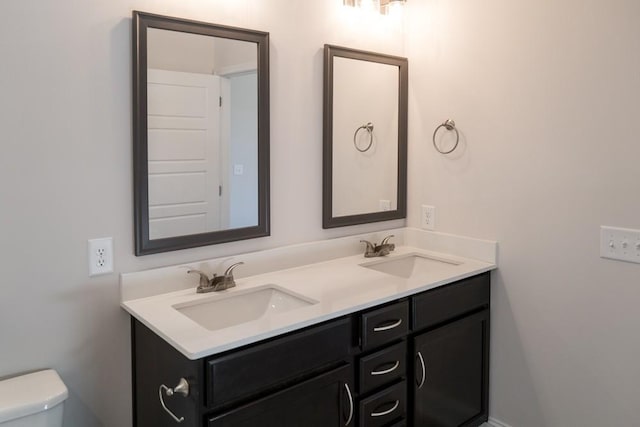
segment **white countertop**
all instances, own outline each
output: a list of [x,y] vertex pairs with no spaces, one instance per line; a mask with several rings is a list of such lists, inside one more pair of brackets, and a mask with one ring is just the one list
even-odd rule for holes
[[[120,305],[133,316],[164,339],[188,358],[194,360],[282,334],[427,290],[496,268],[495,259],[491,261],[468,258],[411,246],[399,246],[393,253],[383,259],[390,259],[414,253],[457,261],[458,265],[444,263],[440,266],[436,265],[426,273],[415,279],[407,279],[363,267],[359,264],[374,262],[382,258],[365,258],[360,254],[236,279],[237,286],[229,290],[204,294],[197,294],[194,286],[186,289],[124,301]],[[223,329],[208,330],[178,311],[172,306],[205,299],[218,298],[264,285],[274,285],[316,301],[317,303]]]

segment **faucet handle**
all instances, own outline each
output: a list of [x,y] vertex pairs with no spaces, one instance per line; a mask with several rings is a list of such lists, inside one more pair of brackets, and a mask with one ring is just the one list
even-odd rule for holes
[[370,241],[366,240],[360,240],[360,243],[365,243],[368,250],[370,248],[372,249],[374,246]]
[[[198,274],[200,277],[199,281],[199,285],[201,288],[209,286],[211,281],[206,273],[203,272],[199,270],[192,269],[187,271],[188,274]],[[215,278],[215,273],[214,276]]]
[[366,240],[360,240],[361,243],[365,243],[366,247],[365,252],[365,257],[371,254],[375,253],[375,248],[374,244]]
[[382,246],[383,245],[387,244],[389,239],[395,237],[394,235],[389,235],[385,237],[382,241],[380,245]]
[[245,263],[243,262],[238,262],[233,264],[226,269],[224,273],[224,276],[229,276],[233,274],[233,271],[237,266],[242,265]]

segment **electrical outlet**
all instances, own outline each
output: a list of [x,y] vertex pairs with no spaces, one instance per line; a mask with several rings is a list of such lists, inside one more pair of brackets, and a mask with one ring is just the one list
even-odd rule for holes
[[640,230],[620,228],[605,226],[601,226],[600,239],[600,257],[636,263],[640,263]]
[[92,239],[88,241],[89,276],[94,276],[111,273],[114,269],[113,254],[113,239],[109,236],[108,238]]
[[380,201],[379,199],[379,210],[382,211],[387,211],[391,210],[391,201],[389,200],[385,200],[381,199]]
[[421,205],[421,228],[429,230],[435,230],[436,210],[434,206],[426,205]]

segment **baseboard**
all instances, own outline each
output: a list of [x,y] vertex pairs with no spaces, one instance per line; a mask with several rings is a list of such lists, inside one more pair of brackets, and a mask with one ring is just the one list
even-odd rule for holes
[[509,425],[494,418],[490,417],[489,416],[488,424],[492,427],[513,427]]

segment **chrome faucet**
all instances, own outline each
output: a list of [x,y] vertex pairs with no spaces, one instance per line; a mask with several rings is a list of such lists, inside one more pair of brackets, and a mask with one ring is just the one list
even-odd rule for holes
[[361,243],[365,243],[366,246],[364,256],[368,258],[371,257],[379,257],[387,255],[395,249],[395,244],[389,242],[390,237],[391,239],[395,235],[390,235],[385,237],[379,245],[375,245],[370,242],[366,240],[360,240]]
[[217,292],[231,288],[236,286],[235,280],[233,274],[233,270],[239,265],[245,264],[243,262],[238,262],[233,264],[226,269],[223,275],[219,276],[215,273],[210,280],[207,274],[199,270],[192,269],[187,271],[187,273],[199,274],[199,284],[195,291],[198,293]]

